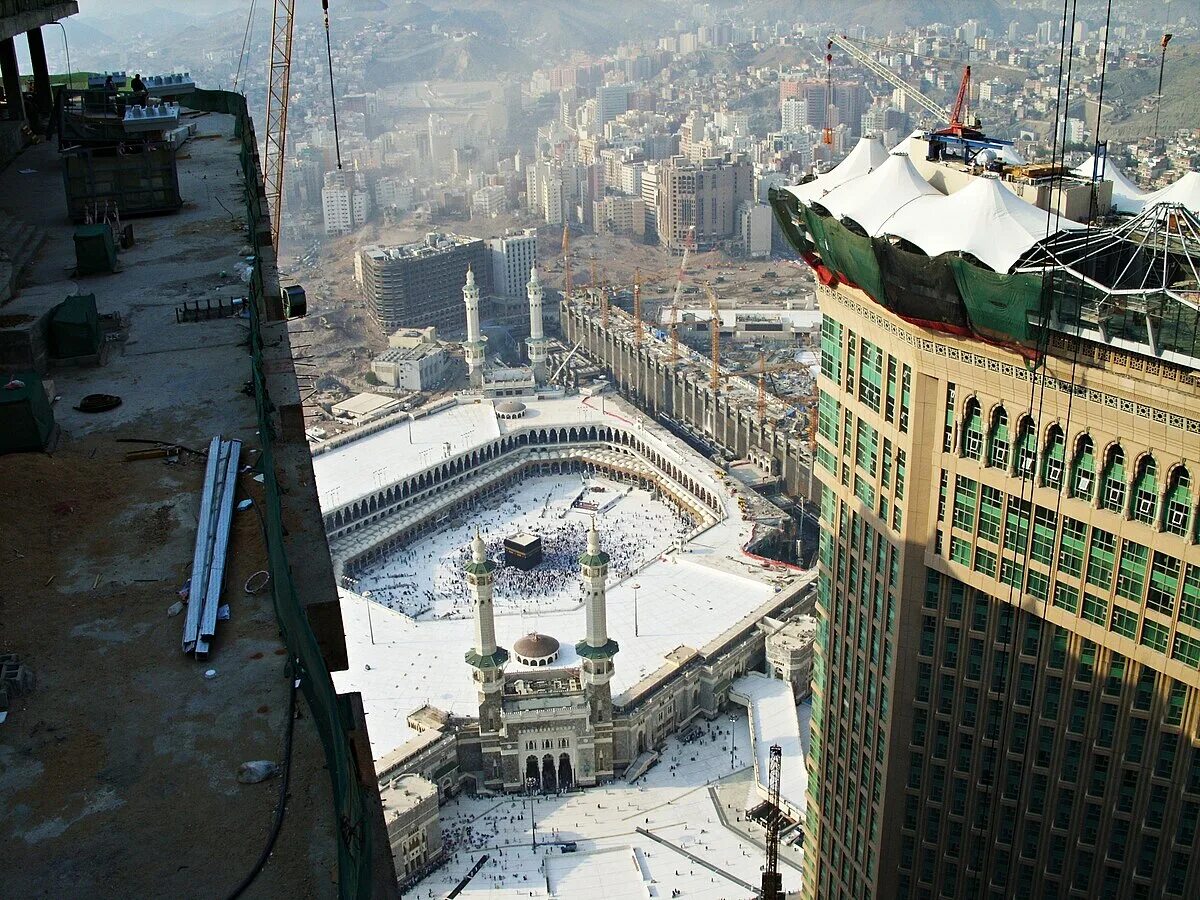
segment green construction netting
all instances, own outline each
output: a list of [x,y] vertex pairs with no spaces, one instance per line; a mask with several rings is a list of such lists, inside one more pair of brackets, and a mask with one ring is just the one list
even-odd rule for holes
[[50,317],[48,338],[51,355],[59,360],[96,354],[100,347],[102,336],[94,294],[69,296],[55,308]]
[[951,331],[965,331],[969,326],[966,308],[945,254],[933,258],[903,250],[882,238],[875,238],[873,242],[886,293],[886,307],[904,318],[945,326]]
[[965,305],[972,329],[982,336],[1005,341],[1029,342],[1036,339],[1029,321],[1032,316],[1036,322],[1042,308],[1043,288],[1043,276],[1031,273],[1003,274],[983,269],[960,257],[949,257],[949,265]]
[[803,227],[797,225],[796,221],[803,223],[804,219],[800,211],[798,199],[792,194],[779,188],[772,188],[769,192],[769,202],[779,225],[788,241],[799,254],[813,251],[813,245],[808,239]]
[[871,239],[854,233],[833,218],[827,218],[824,223],[826,231],[826,239],[835,257],[840,263],[838,270],[847,279],[860,287],[879,304],[887,306],[885,289],[879,265],[877,261]]
[[807,225],[817,252],[825,266],[832,271],[837,271],[839,267],[839,261],[835,258],[835,254],[829,245],[825,225],[830,219],[826,216],[822,216],[807,206],[802,205],[800,210]]
[[14,375],[11,379],[0,379],[7,383],[0,384],[0,453],[42,451],[50,437],[55,422],[54,415],[40,377],[36,373],[25,372]]

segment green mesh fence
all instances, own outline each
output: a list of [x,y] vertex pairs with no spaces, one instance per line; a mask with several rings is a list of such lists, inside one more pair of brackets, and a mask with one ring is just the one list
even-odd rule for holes
[[779,188],[771,188],[769,192],[769,201],[776,219],[786,238],[799,254],[812,251],[814,247],[807,238],[802,225],[798,226],[797,221],[803,224],[804,218],[800,211],[798,200],[792,193]]
[[862,289],[877,302],[886,307],[886,295],[880,268],[876,259],[871,239],[854,233],[833,218],[825,220],[826,239],[839,264],[839,272]]
[[[960,293],[965,303],[972,328],[979,334],[996,339],[1029,342],[1036,340],[1034,332],[1043,303],[1043,277],[1030,273],[1002,274],[980,268],[959,257],[948,256],[948,260]],[[1029,325],[1031,317],[1036,325]]]
[[[253,383],[261,443],[265,494],[266,540],[274,608],[281,635],[295,663],[295,673],[321,739],[332,784],[338,846],[338,896],[342,898],[369,898],[372,892],[372,851],[368,799],[360,784],[357,765],[346,733],[353,727],[349,705],[337,694],[315,636],[296,595],[285,545],[280,494],[273,457],[274,411],[263,369],[262,315],[265,308],[265,284],[260,256],[256,254],[250,285],[249,309]],[[233,115],[237,123],[235,134],[242,141],[239,159],[243,172],[250,239],[259,248],[261,235],[269,235],[265,197],[260,190],[258,151],[244,96],[224,91],[197,90],[187,98],[188,107]]]

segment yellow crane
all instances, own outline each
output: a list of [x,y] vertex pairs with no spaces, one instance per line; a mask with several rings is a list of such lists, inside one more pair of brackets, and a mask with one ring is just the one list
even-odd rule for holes
[[[768,400],[767,395],[766,379],[768,373],[777,372],[807,370],[809,366],[805,363],[789,362],[767,365],[765,352],[760,350],[757,366],[750,369],[746,374],[753,374],[757,371],[757,416],[760,429],[765,423]],[[806,400],[811,399],[815,394],[811,393],[806,396]]]

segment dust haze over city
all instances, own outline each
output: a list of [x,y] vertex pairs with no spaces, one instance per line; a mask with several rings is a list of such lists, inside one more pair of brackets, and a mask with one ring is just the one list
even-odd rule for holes
[[11,587],[0,589],[0,788],[11,852],[0,895],[835,898],[1200,896],[1200,497],[1189,473],[1200,467],[1200,8],[1177,0],[402,2],[395,0],[0,1],[4,119],[0,121],[0,383],[0,515],[11,524]]

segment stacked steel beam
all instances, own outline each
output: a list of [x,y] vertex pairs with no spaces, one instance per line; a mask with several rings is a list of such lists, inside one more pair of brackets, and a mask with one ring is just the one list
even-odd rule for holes
[[226,561],[237,483],[241,444],[238,440],[224,441],[218,436],[213,438],[208,451],[206,472],[199,514],[198,529],[188,590],[188,605],[182,644],[183,653],[196,653],[197,658],[206,658],[215,632]]

